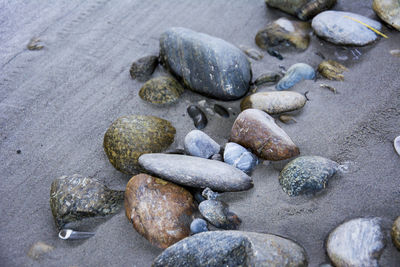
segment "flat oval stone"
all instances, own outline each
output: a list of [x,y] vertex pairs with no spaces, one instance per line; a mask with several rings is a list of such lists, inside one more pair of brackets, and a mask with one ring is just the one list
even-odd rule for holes
[[400,1],[396,0],[374,0],[372,5],[373,9],[380,18],[388,24],[399,31],[400,31]]
[[303,63],[296,63],[290,67],[284,76],[279,82],[276,86],[277,91],[278,90],[284,90],[288,89],[292,87],[296,84],[303,80],[313,80],[315,77],[315,71],[310,65]]
[[382,232],[378,218],[359,218],[348,221],[342,224],[333,230],[329,235],[327,241],[327,253],[334,265],[338,267],[353,266],[378,266],[378,260],[384,248],[384,236]]
[[132,79],[136,79],[143,82],[148,80],[151,76],[158,64],[158,57],[156,56],[146,56],[137,60],[131,65],[130,72]]
[[391,237],[394,245],[400,250],[400,215],[394,222],[391,231]]
[[222,100],[234,100],[239,98],[247,93],[252,77],[250,63],[246,56],[240,49],[221,39],[187,29],[183,28],[171,28],[163,33],[160,38],[160,58],[163,65],[183,81],[185,85],[194,91],[210,97]]
[[331,160],[317,156],[301,156],[289,162],[280,173],[279,178],[279,182],[283,190],[290,196],[296,196],[303,193],[317,192],[327,187],[328,181],[338,170],[339,164]]
[[120,117],[115,121],[114,121],[105,133],[103,144],[104,150],[107,155],[110,162],[117,170],[127,174],[137,174],[139,167],[138,160],[139,156],[145,153],[160,152],[168,148],[173,142],[176,131],[170,122],[154,116],[134,115]]
[[305,250],[299,245],[293,241],[276,235],[237,231],[212,231],[200,233],[184,239],[172,246],[168,248],[154,260],[152,267],[165,266],[197,266],[201,267],[240,266],[265,266],[300,267],[307,266],[307,256]]
[[316,16],[312,21],[312,27],[318,36],[332,43],[342,45],[348,45],[363,46],[375,41],[379,36],[365,26],[351,19],[352,18],[362,22],[378,30],[381,30],[381,24],[376,21],[354,13],[338,11],[325,11]]
[[251,173],[253,169],[257,166],[258,162],[258,158],[256,156],[240,145],[232,142],[228,142],[225,146],[224,155],[224,162],[225,162],[241,170],[246,173]]
[[156,153],[142,155],[139,159],[139,163],[144,169],[153,174],[166,180],[179,184],[191,187],[200,188],[204,188],[208,187],[217,191],[240,191],[247,190],[253,187],[253,182],[251,178],[243,172],[223,162],[196,157],[181,155],[164,154]]
[[213,140],[213,139],[203,132],[199,130],[193,130],[187,134],[184,141],[185,152],[189,155],[208,159],[215,154],[219,153],[220,149],[220,145]]
[[227,204],[221,201],[209,199],[208,200],[202,201],[199,205],[199,210],[200,212],[206,220],[216,227],[228,230],[236,230],[240,226],[241,222],[237,215],[229,211],[229,208]]
[[155,177],[144,174],[140,174],[131,178],[127,185],[125,193],[125,209],[127,218],[131,221],[134,227],[137,231],[154,245],[161,248],[166,248],[186,237],[190,235],[190,225],[195,207],[192,195],[185,189],[179,186]]
[[275,161],[287,159],[299,155],[300,152],[298,147],[293,142],[289,136],[277,125],[272,117],[263,111],[256,109],[246,109],[240,113],[234,123],[231,131],[230,140],[252,150],[254,154],[263,159]]
[[50,206],[56,226],[61,230],[66,224],[86,218],[98,216],[106,216],[117,212],[120,208],[122,203],[124,192],[112,190],[108,188],[97,180],[76,174],[69,176],[62,176],[54,180],[51,185],[50,196]]
[[161,77],[157,77],[150,80],[145,83],[142,87],[139,92],[139,96],[145,101],[155,104],[170,104],[177,101],[180,96],[184,91],[184,88],[172,77],[163,76]]
[[297,92],[291,91],[284,91],[280,92],[276,91],[274,92],[266,92],[256,93],[246,97],[242,100],[241,105],[241,110],[252,108],[262,110],[266,112],[271,115],[279,114],[296,110],[300,109],[306,104],[307,100],[305,96]]

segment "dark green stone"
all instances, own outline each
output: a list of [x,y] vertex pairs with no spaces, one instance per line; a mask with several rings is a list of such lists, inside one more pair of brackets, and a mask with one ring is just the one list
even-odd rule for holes
[[184,89],[180,83],[171,77],[164,76],[160,77],[154,78],[145,83],[139,92],[139,96],[145,101],[155,104],[170,104],[178,100],[181,94],[183,93]]

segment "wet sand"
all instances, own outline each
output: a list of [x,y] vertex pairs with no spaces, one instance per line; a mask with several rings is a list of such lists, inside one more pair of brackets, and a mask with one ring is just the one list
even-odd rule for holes
[[[247,45],[255,48],[254,35],[270,21],[287,15],[276,10],[266,8],[263,1],[112,1],[102,0],[85,2],[74,0],[53,2],[33,1],[26,3],[0,2],[0,66],[0,211],[0,261],[2,266],[148,266],[161,251],[151,245],[133,229],[122,211],[96,227],[96,236],[83,242],[68,242],[58,239],[49,204],[50,184],[55,177],[77,173],[98,179],[111,188],[123,190],[130,177],[115,170],[108,161],[102,148],[103,136],[108,126],[119,116],[131,114],[145,114],[158,116],[171,121],[178,131],[172,148],[182,146],[184,136],[195,127],[186,112],[187,105],[203,100],[203,96],[187,91],[177,103],[168,107],[156,107],[142,101],[137,95],[142,83],[132,80],[128,74],[132,61],[143,56],[158,53],[158,36],[170,26],[182,26],[213,35],[237,45]],[[400,132],[400,59],[388,53],[393,49],[400,49],[400,33],[384,27],[383,32],[390,37],[358,50],[363,54],[356,60],[351,51],[332,45],[313,37],[310,47],[304,53],[284,53],[285,60],[281,61],[264,53],[264,59],[252,62],[255,77],[269,70],[279,70],[279,64],[289,68],[293,63],[304,62],[316,68],[321,59],[315,52],[320,52],[330,59],[337,59],[335,55],[348,55],[348,60],[342,62],[348,69],[343,83],[323,80],[301,82],[292,89],[302,93],[308,91],[309,102],[295,117],[297,123],[280,125],[300,148],[302,155],[320,155],[350,165],[348,173],[335,176],[326,190],[315,196],[288,197],[278,184],[278,174],[284,163],[267,163],[259,165],[252,175],[256,187],[246,192],[224,194],[223,198],[243,220],[240,230],[279,234],[295,240],[306,249],[311,267],[328,261],[323,243],[329,232],[340,223],[351,218],[375,216],[380,217],[388,241],[380,261],[380,266],[398,266],[400,255],[390,240],[389,230],[394,219],[400,215],[400,158],[393,149],[393,140]],[[228,119],[208,115],[209,125],[203,130],[222,145],[227,141],[235,116]],[[377,19],[371,7],[371,1],[347,1],[341,0],[333,9],[354,12]],[[39,240],[53,246],[54,250],[36,261],[26,256],[30,246]],[[26,45],[33,36],[43,40],[45,48],[38,51],[28,51]],[[231,108],[236,116],[240,111],[239,101],[229,102],[206,100]],[[338,95],[319,86],[321,82],[337,88]],[[258,91],[267,91],[272,89],[264,86]],[[164,74],[159,68],[156,75]]]

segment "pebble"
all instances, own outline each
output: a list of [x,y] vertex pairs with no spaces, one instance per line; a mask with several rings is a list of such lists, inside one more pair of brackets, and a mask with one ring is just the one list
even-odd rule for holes
[[298,147],[293,142],[287,134],[277,125],[272,117],[263,111],[256,109],[246,109],[239,114],[233,125],[230,137],[230,141],[241,145],[252,150],[252,152],[262,159],[275,161],[287,159],[299,155],[300,152]]
[[197,234],[203,232],[205,232],[209,230],[207,226],[207,222],[203,219],[199,218],[195,218],[190,225],[190,230],[192,234]]
[[154,116],[134,115],[120,117],[115,121],[114,121],[105,133],[103,145],[104,150],[111,164],[118,170],[127,174],[137,174],[140,167],[138,163],[138,157],[144,153],[160,152],[168,148],[173,143],[176,130],[169,121]]
[[247,190],[253,187],[253,182],[251,178],[243,172],[225,163],[218,161],[183,155],[164,154],[156,153],[142,155],[139,159],[139,162],[143,168],[159,177],[177,184],[198,188],[204,188],[208,187],[214,190],[223,192],[228,191],[240,191]]
[[172,73],[182,79],[185,85],[194,91],[207,96],[221,100],[233,100],[238,99],[247,93],[252,76],[250,63],[247,57],[240,49],[221,39],[187,29],[183,28],[170,28],[160,36],[160,59],[163,65]]
[[348,70],[346,67],[339,63],[335,61],[331,60],[324,60],[319,64],[318,68],[318,72],[324,77],[330,80],[334,80],[343,81],[344,79],[343,72]]
[[281,77],[280,73],[271,71],[267,72],[266,72],[259,76],[254,82],[255,87],[256,86],[260,86],[263,85],[267,83],[274,83],[278,82],[281,78]]
[[230,142],[225,145],[224,156],[224,162],[225,162],[241,170],[246,173],[251,173],[253,169],[257,166],[258,162],[258,158],[241,145],[231,142]]
[[54,219],[56,225],[58,229],[62,229],[70,223],[76,221],[89,217],[104,216],[115,213],[120,209],[122,202],[124,192],[109,189],[97,180],[76,174],[69,176],[62,176],[54,180],[51,185],[50,196],[50,206]]
[[314,193],[326,188],[328,181],[338,170],[339,164],[331,160],[317,156],[301,156],[291,161],[284,167],[279,176],[279,182],[284,192],[285,192],[290,196],[297,196],[304,193]]
[[150,103],[157,104],[170,104],[176,102],[184,91],[184,89],[181,84],[172,77],[162,76],[163,77],[158,77],[151,79],[145,83],[139,91],[139,95],[141,99]]
[[372,5],[373,9],[379,17],[389,25],[396,29],[400,32],[400,2],[397,0],[374,0]]
[[312,21],[312,27],[318,36],[332,43],[340,45],[347,45],[364,46],[374,41],[379,37],[376,33],[364,25],[351,19],[355,19],[372,27],[377,30],[381,30],[381,24],[376,21],[354,13],[338,11],[325,11],[316,16]]
[[256,93],[246,97],[242,101],[240,105],[241,110],[250,109],[250,108],[262,110],[266,112],[271,115],[275,115],[300,109],[306,104],[307,100],[305,96],[297,92],[291,91],[273,91],[271,92],[266,92]]
[[267,53],[271,56],[278,58],[279,60],[283,60],[284,59],[282,55],[281,56],[280,52],[272,48],[268,48],[267,51]]
[[395,50],[390,50],[390,54],[397,57],[400,57],[400,49],[393,49]]
[[153,267],[184,266],[212,267],[227,266],[267,266],[298,267],[307,266],[307,256],[305,250],[299,245],[293,241],[282,237],[270,234],[263,234],[250,232],[236,231],[210,231],[197,234],[186,238],[165,250],[153,262]]
[[220,145],[213,140],[213,139],[203,132],[199,130],[193,130],[187,134],[184,140],[184,145],[186,154],[193,156],[209,159],[213,155],[219,153],[220,149]]
[[322,11],[330,9],[336,2],[336,0],[265,0],[266,4],[271,7],[277,8],[289,14],[296,16],[302,20],[307,20],[311,18]]
[[391,231],[391,237],[394,245],[400,250],[400,215],[394,222]]
[[139,59],[132,63],[130,70],[130,74],[132,78],[132,79],[136,79],[139,81],[144,82],[148,80],[150,78],[158,64],[158,57],[156,56],[146,56]]
[[196,209],[194,203],[192,195],[185,189],[179,186],[155,177],[145,174],[140,174],[131,178],[127,185],[125,193],[125,211],[127,217],[137,231],[154,245],[160,248],[166,248],[186,237],[190,235],[190,226],[192,219],[192,215]]
[[261,30],[256,34],[255,41],[257,45],[261,48],[266,50],[271,47],[278,48],[285,48],[290,46],[300,50],[304,50],[308,47],[310,40],[309,34],[311,30],[310,23],[306,22],[301,22],[290,20],[283,17],[268,24],[265,28]]
[[205,128],[207,126],[208,120],[206,116],[202,110],[198,107],[194,105],[190,105],[187,109],[187,111],[189,115],[192,119],[196,128],[200,130]]
[[288,123],[292,121],[295,123],[296,123],[296,121],[293,117],[289,115],[283,115],[285,114],[279,116],[279,120],[284,123]]
[[357,266],[378,266],[378,260],[384,248],[384,236],[381,229],[379,219],[377,218],[357,218],[341,224],[330,233],[327,240],[327,253],[333,264],[338,267]]
[[278,90],[284,90],[288,89],[292,87],[296,84],[303,80],[313,80],[315,77],[315,71],[310,65],[303,63],[296,63],[290,67],[283,77],[276,86],[277,91]]
[[32,51],[36,50],[40,50],[44,48],[44,46],[42,42],[39,38],[32,38],[29,42],[27,46],[27,49]]
[[214,104],[214,108],[213,106],[215,112],[222,117],[227,118],[229,118],[229,114],[228,110],[224,107],[218,104]]
[[217,228],[221,228],[227,230],[236,230],[240,226],[241,222],[237,215],[229,211],[229,208],[227,204],[221,201],[207,199],[209,200],[202,201],[199,205],[199,210],[203,217],[209,222]]
[[396,152],[400,157],[400,136],[397,136],[394,140],[394,147]]
[[264,56],[261,52],[256,49],[252,48],[242,45],[240,45],[239,48],[250,58],[256,60],[261,60]]
[[211,190],[211,189],[207,187],[208,188],[206,188],[202,191],[202,195],[205,199],[210,200],[217,200],[219,198],[220,194]]
[[42,255],[51,252],[54,248],[54,247],[43,242],[39,241],[32,245],[29,250],[27,255],[31,258],[35,260],[39,260]]
[[211,157],[211,161],[212,160],[222,161],[223,160],[222,155],[218,153],[219,154],[215,154]]

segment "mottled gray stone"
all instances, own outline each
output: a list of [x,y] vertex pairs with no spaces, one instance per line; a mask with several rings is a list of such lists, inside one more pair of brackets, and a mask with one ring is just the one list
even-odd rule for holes
[[185,152],[189,155],[208,159],[213,155],[219,153],[220,149],[220,145],[213,140],[213,139],[203,132],[199,130],[193,130],[187,134],[184,141]]
[[199,204],[199,211],[207,221],[218,228],[229,230],[236,230],[240,226],[241,222],[238,216],[234,213],[229,211],[229,206],[225,203],[221,201],[210,199],[203,201]]
[[130,70],[130,74],[132,78],[142,82],[147,81],[151,76],[158,64],[158,57],[156,56],[146,56],[139,59],[132,63]]
[[183,28],[170,28],[160,36],[160,58],[163,65],[172,73],[183,81],[185,85],[194,91],[221,100],[232,100],[240,98],[247,93],[252,77],[250,63],[246,56],[240,49],[221,39],[187,29]]
[[202,195],[205,199],[210,200],[217,200],[219,198],[220,194],[211,190],[211,189],[207,187],[208,188],[206,188],[202,191]]
[[364,25],[349,18],[352,18],[362,22],[378,30],[381,30],[381,23],[363,16],[354,13],[338,11],[325,11],[316,16],[312,21],[312,27],[318,36],[334,44],[363,46],[375,41],[378,37],[378,35]]
[[144,169],[160,178],[182,185],[198,188],[204,188],[208,187],[217,191],[238,191],[247,190],[253,187],[253,182],[251,178],[243,172],[225,163],[218,161],[183,155],[166,154],[156,153],[142,155],[139,159],[139,163]]
[[249,232],[235,231],[214,231],[201,233],[188,237],[168,248],[153,261],[153,267],[164,266],[172,266],[176,267],[191,266],[206,266],[210,267],[231,266],[253,266],[268,267],[272,266],[291,267],[303,267],[307,266],[307,258],[305,250],[295,242],[285,238],[270,234],[262,234]]
[[203,219],[199,218],[195,218],[190,225],[190,229],[191,233],[196,234],[202,232],[208,231],[207,222]]
[[299,82],[303,80],[313,80],[315,77],[315,71],[310,65],[303,63],[296,63],[290,67],[284,76],[279,82],[276,86],[277,91],[278,90],[284,90],[288,89],[292,87]]
[[224,162],[225,162],[241,170],[246,173],[251,173],[251,172],[256,166],[258,162],[258,158],[252,153],[247,150],[247,149],[240,145],[232,142],[230,142],[225,145],[224,156]]

